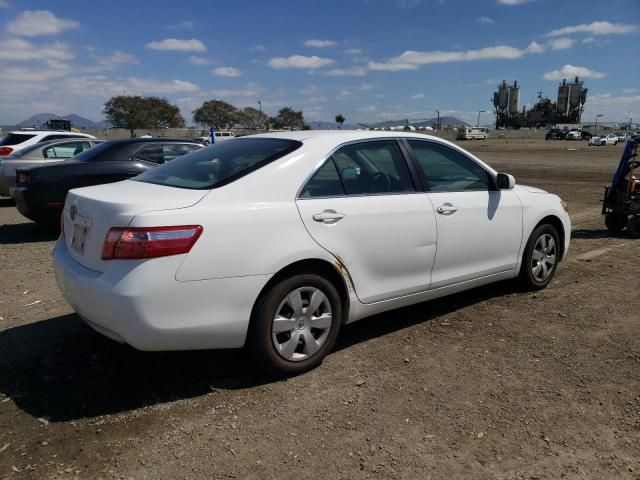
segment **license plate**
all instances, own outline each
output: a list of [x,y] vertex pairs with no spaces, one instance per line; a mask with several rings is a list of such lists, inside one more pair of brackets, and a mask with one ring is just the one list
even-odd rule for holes
[[84,254],[85,243],[86,243],[90,230],[92,222],[88,218],[77,215],[73,223],[73,233],[71,245],[76,252],[80,254]]

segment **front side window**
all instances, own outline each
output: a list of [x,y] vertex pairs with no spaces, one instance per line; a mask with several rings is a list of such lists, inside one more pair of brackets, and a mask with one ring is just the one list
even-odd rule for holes
[[203,148],[175,159],[133,178],[137,181],[188,189],[213,189],[229,183],[291,153],[301,146],[301,142],[286,139],[266,138],[246,138],[228,142],[216,143],[207,148]]
[[388,193],[397,193],[415,191],[409,170],[403,155],[396,141],[392,140],[384,140],[359,143],[345,146],[336,152],[333,157],[347,195],[379,194]]
[[491,175],[479,165],[460,152],[450,147],[436,143],[416,140],[408,140],[417,160],[418,165],[426,180],[428,190],[432,192],[453,192],[487,190],[491,189],[493,184]]

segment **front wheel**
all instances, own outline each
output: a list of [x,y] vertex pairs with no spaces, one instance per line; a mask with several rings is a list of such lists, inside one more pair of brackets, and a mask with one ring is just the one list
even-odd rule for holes
[[340,296],[333,284],[323,277],[315,274],[300,274],[283,280],[275,285],[260,298],[255,307],[247,342],[247,348],[258,364],[269,372],[277,374],[298,374],[318,366],[333,347],[343,321],[343,309]]
[[524,251],[520,274],[520,279],[526,287],[536,290],[545,288],[550,282],[555,274],[560,257],[560,245],[558,232],[551,224],[544,224],[537,227],[530,236]]
[[627,225],[628,219],[627,215],[622,213],[608,213],[605,217],[605,224],[608,230],[614,233],[618,233],[622,231]]
[[630,219],[629,220],[627,226],[627,232],[631,237],[636,238],[640,238],[640,216],[635,216]]

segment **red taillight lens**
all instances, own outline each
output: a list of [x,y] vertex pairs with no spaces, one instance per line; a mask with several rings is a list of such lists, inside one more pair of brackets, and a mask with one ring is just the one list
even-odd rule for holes
[[17,177],[17,183],[28,184],[30,184],[32,179],[32,178],[29,174],[19,173]]
[[119,227],[110,229],[106,236],[102,252],[102,260],[121,259],[144,259],[188,253],[191,249],[203,231],[203,227],[198,225],[181,226],[124,228]]
[[14,150],[13,148],[4,146],[5,147],[0,147],[0,156],[5,156],[10,155],[13,151]]

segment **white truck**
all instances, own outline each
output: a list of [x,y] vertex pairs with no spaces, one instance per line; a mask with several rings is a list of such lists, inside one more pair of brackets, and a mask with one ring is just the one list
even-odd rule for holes
[[470,140],[479,139],[483,140],[488,138],[488,129],[484,127],[461,127],[458,131],[456,139],[459,140]]

